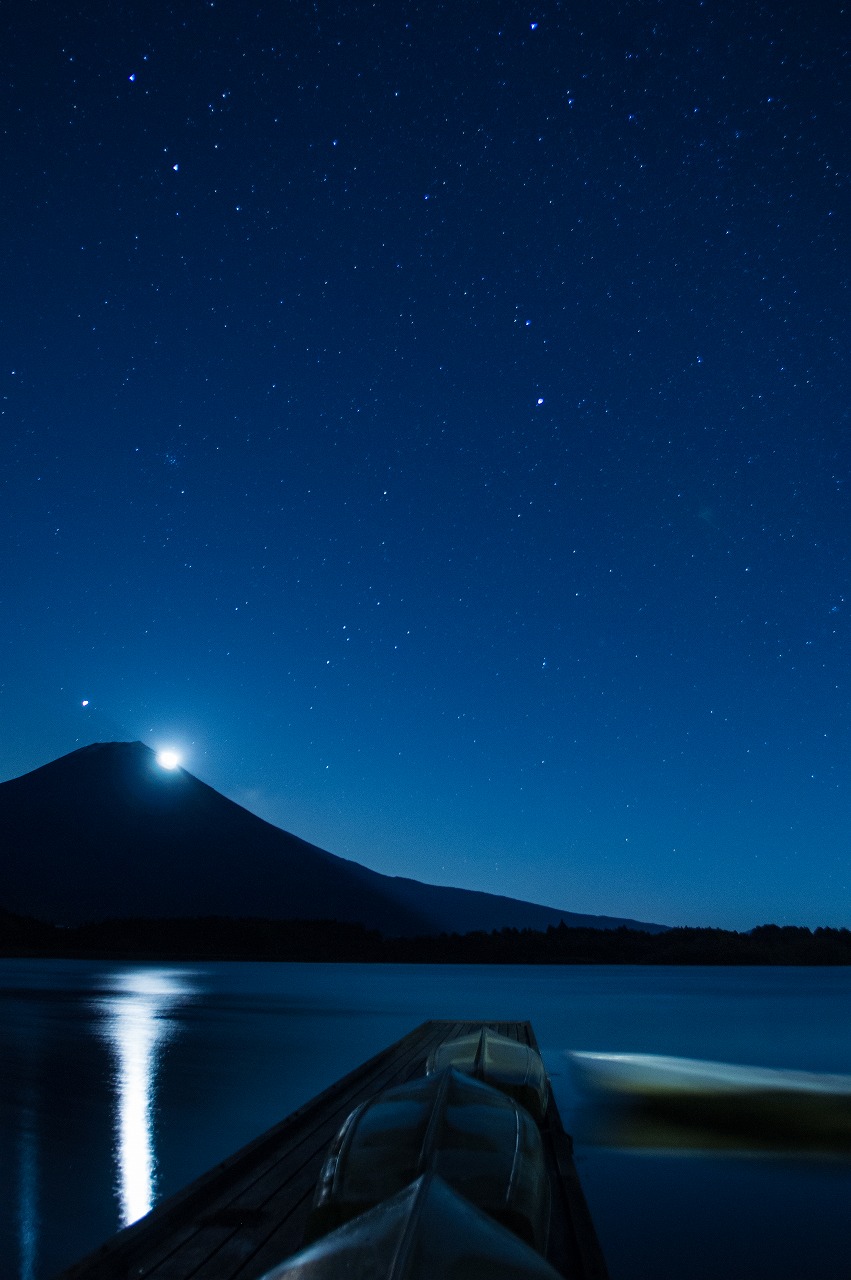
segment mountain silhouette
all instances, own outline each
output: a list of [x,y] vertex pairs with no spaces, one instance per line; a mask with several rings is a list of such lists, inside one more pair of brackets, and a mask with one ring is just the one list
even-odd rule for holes
[[90,744],[0,786],[0,846],[2,861],[0,908],[66,926],[109,918],[226,916],[277,919],[332,919],[360,923],[392,937],[504,928],[544,928],[564,920],[567,926],[613,928],[623,925],[658,933],[664,927],[608,917],[582,915],[496,895],[390,877],[334,855],[260,819],[181,768],[166,770],[157,763],[155,753],[141,742]]

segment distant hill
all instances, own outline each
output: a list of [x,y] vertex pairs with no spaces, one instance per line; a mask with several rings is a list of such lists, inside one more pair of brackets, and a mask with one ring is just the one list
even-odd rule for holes
[[163,770],[149,747],[139,742],[92,744],[0,786],[0,906],[7,911],[66,925],[112,918],[213,916],[342,921],[359,923],[393,937],[514,927],[544,929],[563,920],[568,926],[608,929],[624,926],[656,933],[665,927],[609,917],[582,915],[500,896],[386,876],[336,856],[266,822],[225,797],[183,769]]

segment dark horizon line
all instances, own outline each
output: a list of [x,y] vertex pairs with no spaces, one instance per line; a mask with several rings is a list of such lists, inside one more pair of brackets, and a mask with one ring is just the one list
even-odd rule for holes
[[158,961],[225,960],[404,963],[748,965],[851,965],[851,929],[826,926],[760,925],[744,933],[707,926],[680,926],[658,934],[622,926],[610,930],[562,923],[542,929],[507,927],[490,931],[395,937],[356,923],[327,920],[278,920],[256,917],[224,917],[114,918],[65,927],[0,910],[0,956],[11,958],[88,959]]

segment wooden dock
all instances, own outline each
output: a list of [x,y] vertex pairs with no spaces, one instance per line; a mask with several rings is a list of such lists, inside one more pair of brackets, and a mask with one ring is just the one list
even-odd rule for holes
[[[380,1091],[422,1074],[429,1052],[446,1040],[475,1032],[484,1025],[538,1049],[530,1022],[472,1022],[428,1021],[363,1064],[248,1145],[168,1199],[65,1272],[56,1280],[256,1280],[274,1265],[299,1250],[315,1184],[329,1144],[352,1109]],[[571,1140],[563,1128],[551,1090],[542,1134],[553,1187],[553,1207],[548,1259],[568,1280],[607,1280],[606,1268],[573,1161]]]

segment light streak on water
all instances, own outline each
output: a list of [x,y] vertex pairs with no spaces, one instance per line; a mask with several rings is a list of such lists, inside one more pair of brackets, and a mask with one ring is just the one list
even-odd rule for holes
[[19,1280],[35,1280],[37,1243],[39,1229],[38,1214],[38,1204],[36,1111],[31,1098],[22,1109],[19,1137],[18,1226],[19,1268]]
[[156,1160],[154,1138],[156,1079],[162,1048],[174,1030],[168,1014],[178,1002],[192,994],[183,976],[164,970],[141,969],[118,974],[113,980],[115,993],[97,1001],[104,1018],[101,1033],[112,1049],[114,1057],[115,1116],[115,1153],[121,1226],[128,1226],[153,1208],[156,1190]]

